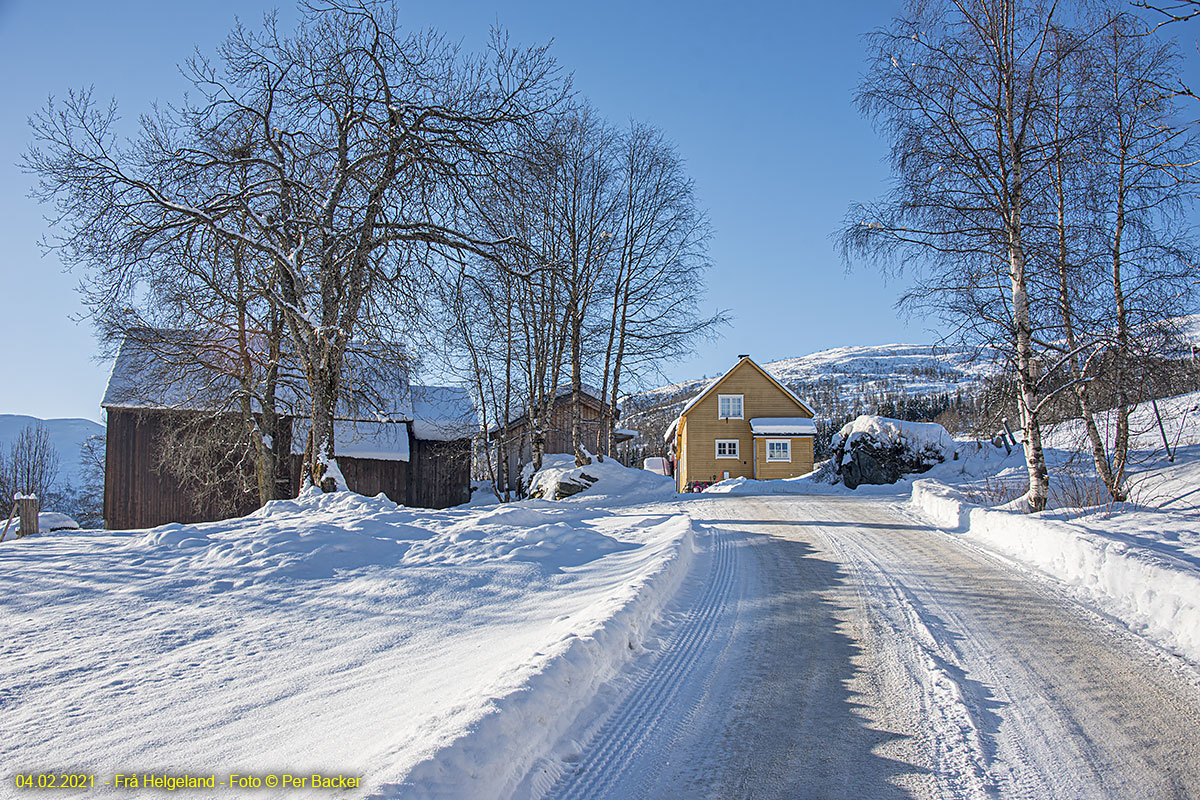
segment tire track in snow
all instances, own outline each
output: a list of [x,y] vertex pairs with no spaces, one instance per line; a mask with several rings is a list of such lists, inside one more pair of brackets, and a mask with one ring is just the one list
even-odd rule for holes
[[861,524],[859,531],[839,533],[839,544],[852,543],[855,561],[886,575],[879,598],[894,590],[892,607],[912,607],[945,654],[977,726],[983,729],[990,790],[1002,797],[1038,799],[1046,797],[1194,797],[1198,762],[1194,746],[1198,705],[1190,671],[1163,664],[1158,652],[1120,628],[1107,625],[1056,590],[1033,581],[1020,570],[877,501],[841,505],[841,513]]
[[841,535],[833,528],[824,528],[820,531],[834,550],[842,554],[841,562],[858,573],[857,583],[866,594],[867,604],[875,614],[880,633],[888,640],[888,650],[899,658],[907,674],[922,716],[928,723],[925,733],[926,745],[935,756],[938,769],[936,777],[943,796],[958,798],[981,798],[989,796],[994,788],[988,778],[989,755],[981,737],[979,721],[980,702],[974,697],[956,653],[939,635],[940,624],[929,619],[920,601],[905,587],[891,577],[877,558],[851,538]]
[[612,796],[611,791],[637,759],[647,739],[655,735],[671,714],[679,711],[675,703],[688,681],[700,656],[709,645],[717,622],[730,596],[736,577],[736,552],[725,532],[713,531],[711,565],[702,595],[668,637],[653,662],[647,665],[634,686],[587,745],[579,761],[564,774],[546,796],[558,800],[585,800]]

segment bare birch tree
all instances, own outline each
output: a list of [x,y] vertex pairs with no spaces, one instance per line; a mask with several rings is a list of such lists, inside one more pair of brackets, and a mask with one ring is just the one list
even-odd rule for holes
[[1057,11],[1056,4],[1025,0],[951,0],[947,2],[909,3],[890,28],[871,34],[873,64],[859,91],[860,106],[892,141],[892,163],[899,182],[882,203],[852,208],[841,237],[846,253],[898,259],[912,266],[922,265],[923,275],[910,299],[938,306],[957,330],[1004,347],[1016,381],[1029,483],[1025,504],[1031,512],[1045,509],[1049,488],[1040,414],[1044,398],[1036,346],[1041,332],[1030,273],[1037,193],[1046,181],[1053,143],[1035,135],[1044,109],[1041,87],[1061,56],[1050,44]]
[[[301,6],[302,20],[290,37],[269,16],[260,32],[237,26],[212,62],[197,57],[185,72],[200,98],[143,118],[140,131],[129,144],[115,140],[116,108],[99,109],[89,93],[73,94],[62,107],[50,106],[33,123],[38,142],[25,161],[41,178],[41,197],[57,204],[64,261],[102,270],[115,254],[121,264],[136,259],[138,251],[117,252],[131,230],[150,230],[158,238],[181,236],[198,227],[270,263],[278,277],[272,292],[286,320],[290,346],[305,377],[311,422],[304,480],[327,489],[337,485],[333,449],[333,419],[342,396],[344,359],[353,340],[400,317],[395,312],[419,296],[420,264],[465,250],[487,255],[494,243],[473,238],[464,219],[471,192],[504,157],[510,127],[528,124],[561,100],[563,88],[545,48],[513,49],[497,35],[486,58],[467,57],[433,32],[404,34],[392,6],[382,3],[333,0]],[[230,192],[230,172],[247,176],[246,186]],[[118,290],[127,276],[118,274],[108,284]]]
[[40,422],[35,425],[26,426],[10,444],[8,459],[0,455],[0,496],[7,503],[11,503],[15,494],[34,495],[39,498],[43,509],[52,507],[58,501],[60,460],[51,440],[49,432]]
[[616,413],[626,371],[633,374],[682,357],[726,320],[724,314],[703,315],[698,308],[708,266],[707,245],[710,234],[707,218],[698,207],[694,186],[674,148],[660,131],[647,124],[632,122],[616,148],[617,200],[616,252],[610,286],[611,300],[609,317],[600,324],[607,329],[601,388],[608,413],[603,421],[602,448],[606,454],[613,454]]
[[1096,466],[1113,499],[1125,500],[1130,446],[1130,416],[1147,385],[1145,371],[1171,343],[1173,319],[1191,310],[1197,272],[1185,213],[1190,194],[1186,189],[1187,166],[1195,157],[1195,143],[1179,123],[1172,95],[1161,88],[1178,71],[1178,57],[1170,44],[1157,40],[1134,15],[1110,8],[1104,11],[1090,52],[1096,79],[1093,86],[1095,146],[1088,154],[1094,170],[1089,186],[1093,204],[1093,221],[1100,257],[1096,262],[1107,285],[1107,297],[1095,322],[1105,339],[1105,382],[1112,390],[1113,439],[1105,464]]

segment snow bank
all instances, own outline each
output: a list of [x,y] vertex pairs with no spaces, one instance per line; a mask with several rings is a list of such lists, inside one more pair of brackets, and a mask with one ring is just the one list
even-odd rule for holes
[[589,631],[570,633],[546,649],[546,657],[520,687],[490,703],[489,713],[477,722],[466,734],[414,768],[403,783],[383,796],[411,798],[446,798],[469,797],[479,800],[509,796],[537,760],[546,755],[569,729],[579,709],[585,707],[599,691],[632,657],[645,651],[642,642],[685,577],[692,562],[694,541],[691,521],[678,516],[661,524],[653,537],[659,542],[660,557],[635,575],[600,624]]
[[[19,768],[58,763],[106,776],[138,764],[263,774],[287,768],[360,775],[364,789],[382,796],[485,797],[504,794],[547,749],[581,705],[633,655],[692,564],[695,532],[675,502],[633,505],[597,496],[440,510],[406,509],[385,498],[313,491],[295,500],[275,501],[247,517],[198,525],[166,525],[150,530],[36,537],[36,547],[0,547],[0,618],[13,629],[0,643],[0,698],[10,736],[0,737],[0,760]],[[645,486],[626,470],[609,488]]]
[[573,454],[546,454],[543,460],[543,468],[532,476],[529,485],[529,495],[536,498],[557,499],[579,495],[590,499],[609,498],[627,502],[643,502],[664,501],[675,497],[674,479],[641,469],[626,467],[608,456],[602,462],[594,455],[592,463],[581,467],[576,467]]
[[968,504],[959,492],[935,480],[927,479],[920,479],[913,482],[911,497],[913,505],[923,512],[924,516],[938,527],[954,531],[962,531],[968,526],[970,510],[974,507]]
[[1116,537],[1072,523],[969,505],[956,490],[932,480],[918,480],[913,485],[912,504],[935,524],[964,533],[970,539],[1079,589],[1102,610],[1139,632],[1195,662],[1200,664],[1200,563],[1145,545],[1134,537]]

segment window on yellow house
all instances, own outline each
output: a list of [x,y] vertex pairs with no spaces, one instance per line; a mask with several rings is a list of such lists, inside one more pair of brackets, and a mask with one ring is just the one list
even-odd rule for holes
[[719,395],[719,418],[724,419],[743,419],[743,395]]
[[791,441],[787,439],[779,440],[767,440],[767,462],[790,462],[791,458],[790,447]]

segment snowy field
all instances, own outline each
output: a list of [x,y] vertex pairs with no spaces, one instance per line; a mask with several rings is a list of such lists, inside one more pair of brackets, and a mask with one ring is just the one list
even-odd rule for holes
[[[219,796],[246,796],[229,775],[343,776],[358,782],[345,796],[382,798],[643,797],[648,786],[683,788],[682,797],[738,794],[750,778],[760,787],[824,786],[832,797],[891,796],[901,784],[919,796],[1017,796],[1030,769],[1060,796],[1087,796],[1105,777],[1067,780],[1058,763],[1091,763],[1062,744],[1077,723],[1103,719],[1089,708],[1093,677],[1069,674],[1072,665],[1096,663],[1113,643],[1072,616],[1078,600],[1161,657],[1162,647],[1200,665],[1200,400],[1200,393],[1159,402],[1177,458],[1169,464],[1149,406],[1139,409],[1132,499],[1121,505],[1100,503],[1086,463],[1071,455],[1076,427],[1063,425],[1046,436],[1056,481],[1050,511],[1025,516],[1008,504],[1023,488],[1023,459],[987,443],[957,442],[957,457],[895,485],[846,489],[811,476],[779,481],[730,480],[694,496],[675,496],[672,480],[607,461],[576,469],[569,457],[551,456],[536,484],[549,497],[562,482],[591,486],[566,500],[494,504],[478,492],[470,505],[438,512],[400,507],[381,497],[312,493],[228,522],[121,532],[63,532],[0,544],[0,720],[0,755],[11,773],[57,770],[97,774],[97,797],[129,793],[104,784],[120,773],[216,776]],[[1134,686],[1153,659],[1127,643],[1101,670]],[[1049,692],[1033,673],[1050,657],[1062,684],[1050,705],[1023,705],[1013,698]],[[1137,757],[1179,759],[1185,733],[1159,740]],[[1153,701],[1120,684],[1123,721]],[[1107,752],[1126,752],[1120,725],[1094,733]],[[788,772],[798,740],[817,766]],[[846,713],[848,690],[871,721]],[[1121,772],[1149,780],[1154,765]],[[308,787],[287,796],[330,796]],[[1060,594],[1041,595],[1028,578]],[[871,730],[899,735],[888,745]]]
[[679,511],[670,480],[609,463],[586,469],[601,479],[591,490],[568,500],[429,511],[401,508],[387,500],[340,493],[276,502],[247,518],[192,526],[169,525],[147,531],[55,534],[0,544],[0,614],[6,631],[0,646],[0,758],[13,773],[62,769],[97,774],[97,794],[125,794],[101,785],[117,773],[215,774],[218,787],[232,773],[355,776],[363,790],[350,795],[500,797],[559,736],[575,710],[642,648],[642,638],[685,576],[695,548],[692,522]]

